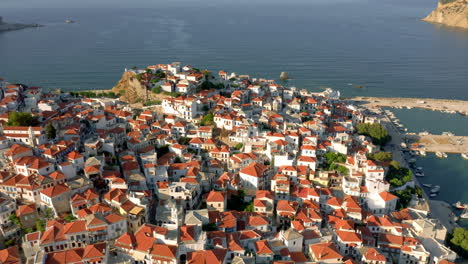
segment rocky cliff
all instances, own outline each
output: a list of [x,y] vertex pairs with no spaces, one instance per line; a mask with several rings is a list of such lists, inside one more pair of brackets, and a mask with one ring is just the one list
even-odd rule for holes
[[433,11],[426,17],[422,20],[429,22],[439,23],[450,26],[460,27],[468,29],[468,0],[440,0],[436,9]]
[[134,103],[147,100],[148,92],[145,86],[141,84],[137,77],[136,73],[129,71],[123,73],[122,77],[116,85],[112,89],[113,92],[117,94],[121,94],[120,100],[130,103]]
[[19,30],[22,29],[32,27],[41,27],[41,25],[37,24],[12,24],[3,22],[3,19],[0,15],[0,32],[5,31]]

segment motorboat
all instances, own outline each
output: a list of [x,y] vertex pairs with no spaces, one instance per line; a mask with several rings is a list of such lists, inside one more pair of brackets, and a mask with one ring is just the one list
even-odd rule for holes
[[417,167],[416,170],[418,171],[422,171],[423,169],[423,167]]
[[467,205],[462,204],[460,201],[455,202],[457,203],[452,204],[454,208],[455,207],[457,209],[464,209]]
[[416,161],[417,160],[413,158],[408,161],[410,163],[415,163]]
[[462,153],[461,156],[463,159],[468,160],[468,153]]
[[436,152],[436,156],[440,158],[447,158],[447,154],[443,152]]
[[420,150],[419,153],[421,156],[426,156],[426,151],[422,150]]
[[437,196],[439,194],[435,193],[432,193],[428,196],[432,198],[433,198]]
[[416,172],[415,175],[417,177],[423,177],[426,175],[422,172]]
[[70,24],[74,23],[76,22],[70,19],[66,19],[65,22],[65,23]]
[[428,188],[432,187],[432,184],[422,184],[422,186]]
[[466,219],[467,217],[468,219],[468,206],[467,209],[466,207],[460,216],[460,218]]
[[438,193],[439,192],[441,187],[439,185],[435,185],[430,191],[432,193]]

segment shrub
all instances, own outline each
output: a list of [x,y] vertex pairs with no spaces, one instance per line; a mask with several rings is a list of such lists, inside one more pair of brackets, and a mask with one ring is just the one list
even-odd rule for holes
[[373,143],[377,145],[385,145],[389,140],[390,142],[391,138],[389,135],[387,130],[380,124],[375,124],[361,123],[356,126],[358,127],[357,128],[358,134],[369,136],[372,140]]

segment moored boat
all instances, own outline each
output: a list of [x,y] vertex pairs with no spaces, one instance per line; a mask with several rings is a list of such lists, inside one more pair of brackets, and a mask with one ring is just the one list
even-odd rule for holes
[[422,172],[416,172],[415,175],[417,177],[423,177],[426,175]]
[[463,159],[468,160],[468,153],[462,153],[461,156]]
[[439,185],[435,185],[430,191],[432,193],[438,193],[439,192],[441,187]]
[[429,196],[432,198],[436,197],[438,194],[436,193],[431,193]]
[[452,204],[454,208],[455,207],[457,209],[463,209],[467,206],[465,205],[464,205],[459,201],[455,202],[457,203]]
[[421,185],[427,188],[433,187],[432,186],[432,184],[423,184]]

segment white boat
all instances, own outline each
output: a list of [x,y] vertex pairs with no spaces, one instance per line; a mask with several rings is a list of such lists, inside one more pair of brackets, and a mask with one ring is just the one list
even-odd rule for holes
[[457,202],[451,205],[457,209],[464,209],[467,205],[462,204],[460,201]]
[[438,185],[436,185],[430,190],[431,194],[434,193],[438,193],[440,190],[440,186]]
[[467,217],[468,219],[468,206],[467,209],[466,207],[460,216],[460,218],[466,219]]
[[436,193],[431,193],[429,196],[432,198],[436,197],[438,194]]
[[447,158],[447,154],[443,152],[436,152],[436,156],[440,158]]
[[70,19],[66,19],[65,22],[65,23],[69,24],[74,23],[76,22]]
[[419,153],[421,156],[426,156],[426,151],[422,150],[420,150]]
[[423,167],[417,167],[416,170],[421,171],[423,170]]
[[410,163],[415,163],[416,161],[417,160],[413,158],[408,161]]
[[433,187],[432,186],[432,184],[423,184],[421,185],[427,188]]
[[461,156],[463,159],[468,160],[468,153],[462,153]]
[[417,177],[423,177],[426,175],[422,172],[416,172],[415,175]]

